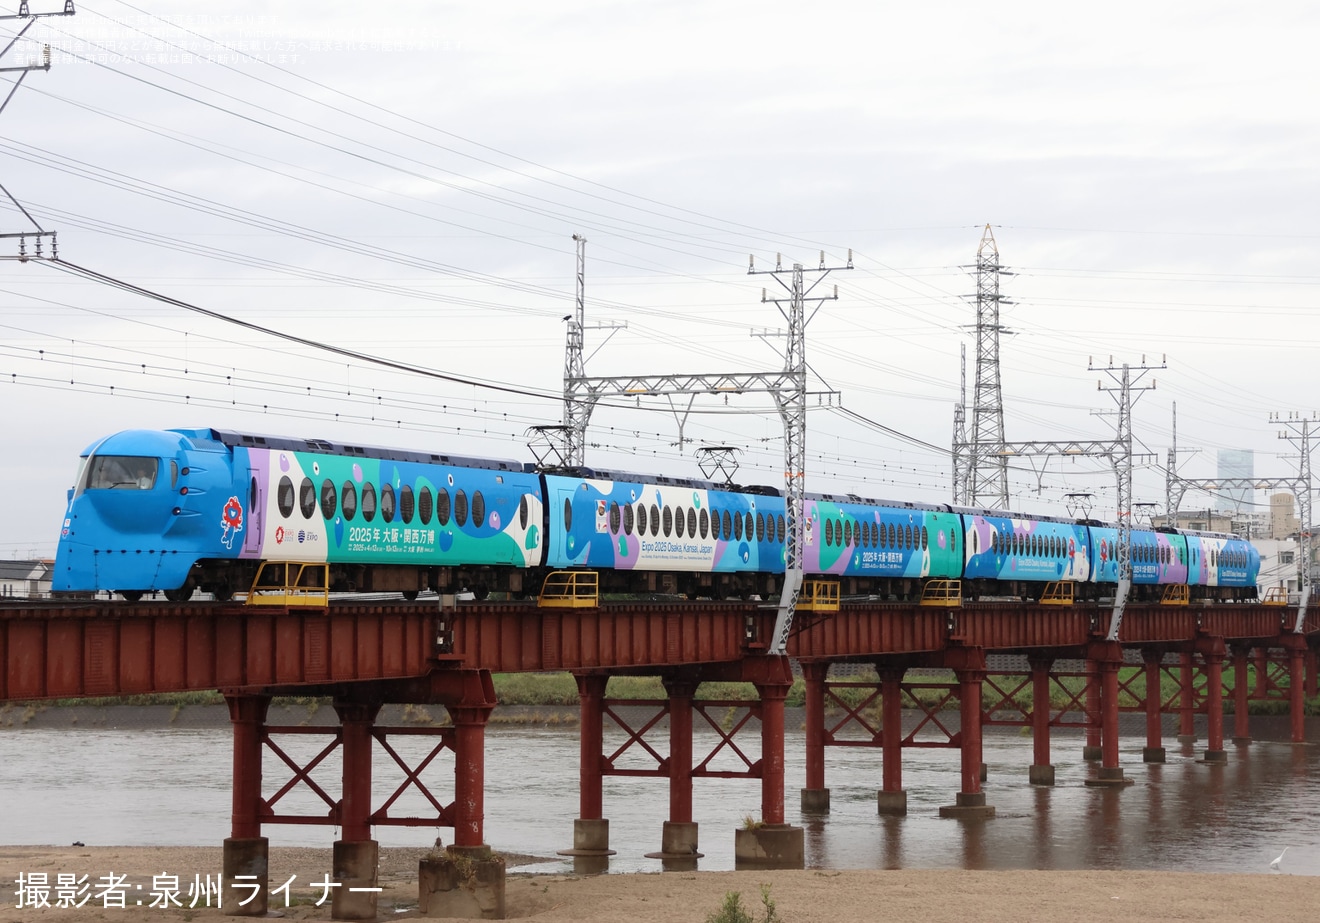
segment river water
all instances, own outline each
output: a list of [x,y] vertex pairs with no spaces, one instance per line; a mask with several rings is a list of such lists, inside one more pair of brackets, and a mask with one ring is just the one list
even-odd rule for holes
[[[989,776],[983,789],[998,815],[984,822],[941,819],[938,806],[953,803],[959,782],[957,750],[905,750],[903,768],[909,814],[901,818],[878,817],[874,795],[880,783],[880,752],[862,748],[829,748],[825,760],[833,810],[826,816],[803,816],[797,808],[804,772],[802,734],[788,733],[786,820],[806,827],[806,865],[813,868],[1118,869],[1268,873],[1268,862],[1289,846],[1281,870],[1291,874],[1320,875],[1320,747],[1289,744],[1284,719],[1253,719],[1253,744],[1230,748],[1226,767],[1197,762],[1206,744],[1180,745],[1169,739],[1166,765],[1141,763],[1142,737],[1122,737],[1122,765],[1134,784],[1118,791],[1083,786],[1093,768],[1081,759],[1081,737],[1061,734],[1052,741],[1057,785],[1039,788],[1026,782],[1032,741],[1016,733],[988,733],[983,750]],[[0,731],[0,844],[219,845],[229,832],[232,737],[225,729],[11,729]],[[572,846],[573,820],[578,814],[576,730],[491,725],[486,740],[485,840],[497,850],[555,858],[532,869],[546,873],[572,869],[555,851]],[[657,871],[661,863],[643,856],[658,849],[668,806],[667,784],[661,779],[606,777],[604,798],[614,856],[610,871]],[[734,832],[746,815],[760,816],[760,784],[751,780],[697,779],[693,796],[704,870],[732,869]],[[269,825],[264,830],[273,845],[329,846],[339,831],[317,826]],[[378,827],[374,834],[383,846],[429,846],[439,834],[449,841],[451,829]],[[402,782],[402,774],[378,747],[374,770],[377,806]],[[452,759],[439,761],[423,775],[443,802],[452,798]],[[279,810],[325,815],[325,805],[304,789],[287,795]],[[263,792],[268,797],[290,777],[287,770],[267,751]],[[326,742],[308,737],[282,737],[279,744],[304,761]],[[339,790],[337,756],[312,775],[333,795]],[[428,749],[419,738],[391,738],[391,744],[417,761]],[[421,797],[410,793],[390,813],[425,813]],[[698,759],[718,742],[713,732],[697,736]],[[738,740],[755,760],[759,742]]]

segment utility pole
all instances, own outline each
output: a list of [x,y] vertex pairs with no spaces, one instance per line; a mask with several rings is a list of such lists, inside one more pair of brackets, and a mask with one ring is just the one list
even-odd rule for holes
[[[35,230],[27,230],[16,232],[0,232],[0,239],[19,239],[18,255],[13,256],[0,256],[0,259],[24,261],[32,260],[58,259],[56,231],[46,231],[4,186],[0,184],[0,192],[13,203]],[[30,13],[28,0],[20,0],[19,10],[16,15],[0,15],[0,21],[21,19],[28,20],[10,42],[0,51],[0,58],[7,54],[39,18],[70,15],[75,13],[73,0],[65,0],[63,11],[42,13]],[[51,66],[51,48],[44,44],[40,62],[17,66],[0,66],[0,73],[18,73],[18,77],[0,105],[1,114],[29,72],[37,70],[49,71]],[[30,254],[28,250],[29,238],[33,241],[34,251]],[[49,256],[45,252],[45,242],[49,239]]]
[[952,446],[952,489],[954,505],[969,505],[968,495],[970,472],[970,447],[967,443],[966,420],[966,348],[964,342],[960,346],[960,399],[955,407]]
[[[823,302],[838,299],[837,285],[831,294],[812,294],[830,271],[853,268],[851,249],[845,266],[827,266],[823,251],[817,268],[806,270],[800,263],[784,271],[781,257],[777,257],[775,270],[758,271],[750,259],[748,274],[768,274],[785,290],[787,297],[771,298],[763,288],[762,303],[775,303],[788,324],[782,371],[673,375],[642,375],[611,377],[576,376],[565,384],[565,393],[577,395],[579,401],[592,408],[604,396],[620,396],[629,398],[716,395],[763,393],[771,395],[783,421],[785,438],[786,572],[777,616],[768,654],[784,653],[802,580],[801,541],[806,459],[805,451],[807,396],[806,383],[805,328]],[[540,426],[533,431],[544,433],[557,428]],[[809,286],[805,281],[806,273],[817,274]]]
[[972,439],[970,457],[970,487],[965,498],[970,505],[1009,509],[1007,457],[1002,453],[1005,440],[1004,415],[999,356],[999,335],[1006,330],[1000,323],[1000,306],[1012,303],[1000,295],[1000,275],[1010,275],[1000,264],[997,246],[991,227],[987,223],[980,243],[975,267],[977,288],[975,297],[977,306],[976,335],[977,354],[973,406]]
[[1294,413],[1285,420],[1273,414],[1271,419],[1286,428],[1279,433],[1279,438],[1288,441],[1297,447],[1299,452],[1299,470],[1297,494],[1301,524],[1299,535],[1299,603],[1298,614],[1294,627],[1294,633],[1300,634],[1304,632],[1306,612],[1308,605],[1311,587],[1311,532],[1312,526],[1311,441],[1313,434],[1312,426],[1319,418],[1314,415],[1303,417]]
[[1149,366],[1143,363],[1135,368],[1126,363],[1116,367],[1111,358],[1108,366],[1089,365],[1090,371],[1104,371],[1115,384],[1108,387],[1098,382],[1098,389],[1114,393],[1118,406],[1118,421],[1116,429],[1115,453],[1111,456],[1118,484],[1117,520],[1119,535],[1116,552],[1118,569],[1118,582],[1107,640],[1117,641],[1126,601],[1132,582],[1131,560],[1133,442],[1131,411],[1134,402],[1133,391],[1140,393],[1156,388],[1154,380],[1147,386],[1133,388],[1151,370],[1168,368],[1163,361],[1160,366]]

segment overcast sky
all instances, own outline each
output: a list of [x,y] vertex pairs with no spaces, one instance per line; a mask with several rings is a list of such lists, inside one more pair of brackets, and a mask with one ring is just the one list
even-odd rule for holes
[[[807,328],[813,390],[838,390],[845,408],[919,441],[948,449],[965,343],[969,392],[976,374],[972,264],[987,223],[1013,276],[1005,277],[1001,368],[1008,440],[1110,437],[1115,403],[1088,364],[1166,364],[1135,408],[1135,436],[1158,457],[1138,470],[1136,500],[1164,504],[1164,464],[1176,401],[1180,474],[1212,477],[1218,448],[1255,449],[1257,475],[1291,476],[1296,460],[1269,414],[1320,410],[1315,390],[1317,319],[1317,6],[1307,3],[1114,3],[1094,8],[1045,3],[499,3],[224,3],[80,0],[76,16],[40,19],[0,65],[33,64],[50,44],[52,69],[30,73],[0,115],[0,182],[58,242],[65,261],[233,317],[444,373],[552,395],[563,387],[565,317],[574,305],[574,232],[587,237],[587,323],[624,324],[626,331],[587,330],[589,375],[778,370],[780,340],[751,335],[784,324],[746,265],[842,263],[852,247],[855,268],[828,276],[840,288]],[[117,429],[205,426],[528,460],[526,428],[559,421],[559,402],[401,374],[264,336],[38,264],[0,261],[0,469],[12,497],[0,522],[0,557],[51,555],[80,450]],[[696,403],[679,452],[677,420],[658,404],[596,411],[587,459],[598,467],[695,475],[694,445],[741,445],[744,483],[779,483],[783,428],[764,398]],[[942,502],[950,498],[950,458],[823,408],[810,414],[808,489]],[[1025,465],[1013,475],[1015,508],[1062,514],[1065,493],[1094,492],[1093,516],[1113,517],[1114,477],[1100,462],[1050,462],[1038,479]],[[32,227],[6,199],[3,233]],[[60,0],[31,0],[33,13],[61,9]],[[1183,508],[1204,508],[1211,499],[1191,493]]]

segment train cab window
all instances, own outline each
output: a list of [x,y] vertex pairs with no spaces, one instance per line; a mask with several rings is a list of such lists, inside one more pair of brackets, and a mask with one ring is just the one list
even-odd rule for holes
[[485,524],[486,518],[485,502],[483,494],[480,490],[474,492],[471,501],[471,520],[474,527],[481,527]]
[[355,485],[351,482],[346,481],[342,486],[340,500],[340,504],[343,516],[346,521],[351,521],[355,518],[357,510],[357,493]]
[[658,505],[652,504],[650,510],[650,532],[653,537],[658,536],[661,525],[661,518]]
[[380,511],[383,522],[391,522],[395,520],[396,504],[396,496],[392,485],[388,484],[382,486],[380,493]]
[[617,501],[611,501],[608,510],[609,529],[612,534],[617,535],[622,524],[622,515]]
[[415,496],[411,486],[405,484],[400,487],[399,494],[399,507],[402,520],[405,524],[411,523],[414,517],[416,511],[415,500]]
[[[433,496],[429,487],[423,486],[418,493],[418,514],[422,525],[430,525],[434,510]],[[522,505],[523,525],[525,529],[527,512],[525,497]]]
[[317,509],[317,497],[315,485],[310,478],[304,477],[299,488],[299,504],[301,513],[305,519],[310,519]]
[[732,520],[729,511],[725,510],[722,515],[722,539],[727,542],[732,539],[733,531]]
[[[519,511],[519,517],[520,529],[526,530],[529,520],[529,507],[526,494],[520,496]],[[630,506],[628,520],[631,525],[631,508]]]
[[697,527],[697,515],[694,508],[689,508],[687,512],[687,527],[688,535],[692,537],[696,537]]
[[663,508],[662,519],[662,527],[664,535],[667,537],[671,535],[673,531],[673,512],[671,507],[667,505]]
[[622,508],[623,522],[623,529],[626,535],[632,535],[634,528],[634,511],[632,505],[626,505]]
[[377,510],[377,495],[374,486],[369,482],[363,484],[361,492],[360,503],[360,510],[363,517],[366,522],[370,522],[374,520]]
[[683,509],[680,506],[675,509],[674,521],[674,527],[676,536],[682,538],[685,533],[685,517]]
[[285,518],[290,518],[295,504],[295,493],[291,478],[285,476],[280,479],[277,489],[277,505],[280,515]]
[[463,527],[467,524],[468,516],[468,497],[464,490],[460,489],[456,491],[454,496],[453,511],[454,520],[459,527]]
[[334,518],[336,512],[337,502],[337,491],[332,481],[325,479],[321,487],[320,496],[320,503],[322,515],[325,519],[330,520]]
[[[438,488],[436,494],[436,521],[438,525],[443,526],[448,525],[451,515],[451,498],[446,488]],[[566,521],[566,528],[568,524]]]
[[564,528],[566,532],[571,532],[572,528],[572,509],[571,498],[566,498],[564,502],[563,516],[564,524]]
[[700,512],[699,519],[700,538],[704,540],[708,537],[710,530],[710,517],[707,509],[703,507]]
[[87,475],[86,489],[134,489],[145,490],[154,488],[158,470],[158,460],[154,458],[131,456],[97,456],[92,458]]
[[637,531],[639,535],[644,535],[647,530],[647,508],[644,503],[638,505],[636,513]]

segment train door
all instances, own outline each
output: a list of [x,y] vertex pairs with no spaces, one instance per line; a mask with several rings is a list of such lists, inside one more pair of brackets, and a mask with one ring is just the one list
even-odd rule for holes
[[264,502],[264,494],[260,482],[260,471],[248,468],[248,491],[246,500],[248,515],[247,527],[244,532],[243,549],[243,557],[259,557],[262,546],[262,529]]
[[546,477],[547,514],[546,565],[552,567],[568,567],[574,564],[574,559],[582,550],[570,539],[574,524],[574,515],[580,511],[573,508],[576,489],[581,482],[564,478],[554,478]]

